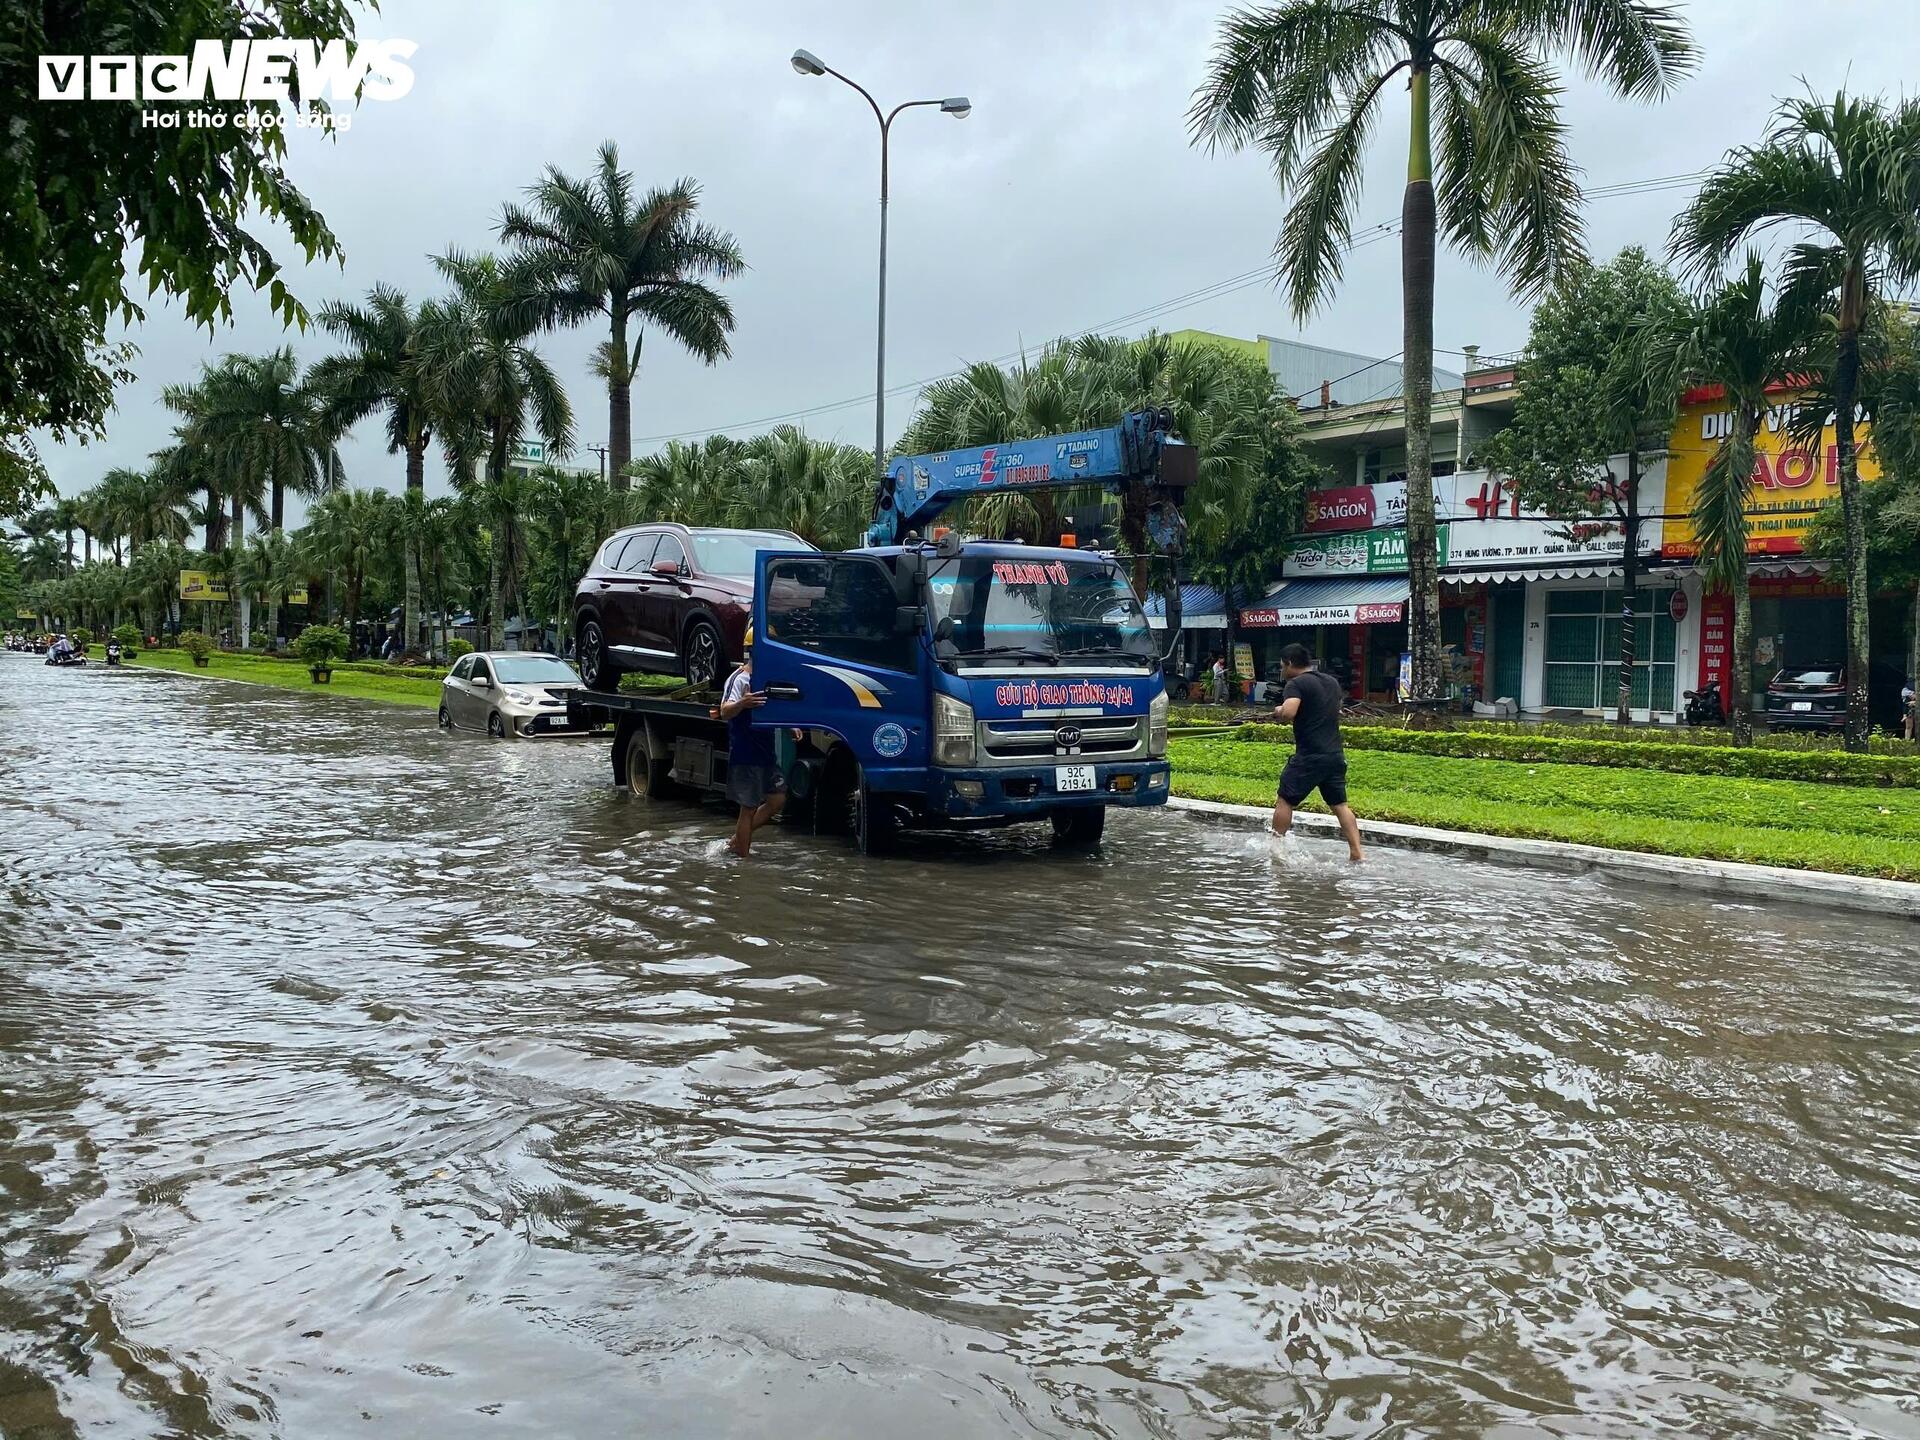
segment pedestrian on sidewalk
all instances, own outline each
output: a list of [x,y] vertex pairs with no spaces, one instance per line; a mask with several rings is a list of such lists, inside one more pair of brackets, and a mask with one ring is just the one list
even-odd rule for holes
[[728,847],[739,857],[749,856],[753,833],[771,821],[785,805],[787,786],[776,759],[772,733],[751,723],[752,712],[765,705],[768,696],[751,688],[752,627],[748,626],[743,643],[743,662],[726,680],[718,715],[728,723],[728,798],[739,807],[737,825]]
[[1211,692],[1212,704],[1224,706],[1227,702],[1227,665],[1224,655],[1215,658],[1211,671]]
[[1336,678],[1317,668],[1306,647],[1291,643],[1281,651],[1284,682],[1282,703],[1274,710],[1275,719],[1294,726],[1295,751],[1281,771],[1272,822],[1273,833],[1282,837],[1290,831],[1294,810],[1317,788],[1339,822],[1340,829],[1349,846],[1350,860],[1358,864],[1364,857],[1356,818],[1347,801],[1345,758],[1338,721],[1344,692]]

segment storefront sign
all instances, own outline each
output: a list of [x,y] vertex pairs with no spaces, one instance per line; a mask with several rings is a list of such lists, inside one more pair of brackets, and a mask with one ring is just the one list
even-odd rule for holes
[[1670,592],[1668,606],[1670,618],[1677,624],[1684,620],[1688,612],[1688,603],[1685,593],[1677,588]]
[[[1434,479],[1435,512],[1442,538],[1441,565],[1456,570],[1523,568],[1551,569],[1569,565],[1602,565],[1618,562],[1625,550],[1623,529],[1607,503],[1594,518],[1557,519],[1523,505],[1511,483],[1486,471],[1468,471]],[[1283,568],[1283,575],[1405,572],[1404,551],[1396,563],[1375,563],[1376,556],[1357,549],[1362,536],[1383,527],[1405,526],[1405,482],[1390,482],[1378,485],[1317,491],[1308,496],[1305,528],[1308,533],[1345,532],[1300,543]],[[1667,492],[1665,463],[1657,460],[1646,466],[1640,480],[1638,508],[1643,517],[1639,529],[1638,554],[1649,559],[1661,553]],[[1624,485],[1626,464],[1621,456],[1613,464],[1613,486]]]
[[[1331,575],[1388,573],[1403,574],[1407,572],[1406,531],[1401,528],[1362,531],[1338,536],[1308,538],[1296,541],[1296,547],[1283,563],[1282,575],[1289,578]],[[1437,556],[1440,567],[1449,564],[1449,526],[1437,526]]]
[[226,602],[230,597],[224,581],[214,579],[206,572],[191,570],[181,570],[179,574],[180,599],[185,600],[213,601]]
[[[1815,448],[1791,435],[1799,407],[1790,396],[1769,408],[1755,437],[1755,461],[1747,513],[1749,554],[1803,554],[1807,527],[1821,506],[1838,495],[1839,465],[1834,425],[1827,423]],[[1711,460],[1731,427],[1731,414],[1722,397],[1695,391],[1686,398],[1675,422],[1668,464],[1668,507],[1677,518],[1670,525],[1662,553],[1670,559],[1697,556],[1700,546],[1690,518],[1698,489]],[[1854,424],[1859,476],[1864,481],[1877,480],[1882,470],[1868,446],[1870,428],[1862,415]]]
[[1244,610],[1238,623],[1247,628],[1269,628],[1322,625],[1364,625],[1396,622],[1402,617],[1403,602],[1376,602],[1353,605],[1307,606],[1290,607],[1272,606]]
[[1400,525],[1405,523],[1405,482],[1391,482],[1372,486],[1336,487],[1309,492],[1306,501],[1305,530],[1312,534],[1371,529],[1380,526]]

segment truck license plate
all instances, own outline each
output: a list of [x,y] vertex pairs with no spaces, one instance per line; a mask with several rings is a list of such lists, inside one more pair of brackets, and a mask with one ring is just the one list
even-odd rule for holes
[[1810,712],[1812,708],[1812,702],[1808,701],[1795,701],[1791,703],[1791,710],[1795,712]]
[[1056,791],[1063,792],[1093,791],[1096,787],[1096,771],[1093,765],[1069,765],[1056,767]]

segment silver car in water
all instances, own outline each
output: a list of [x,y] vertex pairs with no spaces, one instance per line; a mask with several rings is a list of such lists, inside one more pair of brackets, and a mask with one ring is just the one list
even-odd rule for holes
[[484,731],[497,739],[585,734],[585,730],[570,725],[566,700],[568,692],[584,688],[572,665],[551,653],[504,651],[471,653],[460,658],[443,681],[438,721],[442,728]]

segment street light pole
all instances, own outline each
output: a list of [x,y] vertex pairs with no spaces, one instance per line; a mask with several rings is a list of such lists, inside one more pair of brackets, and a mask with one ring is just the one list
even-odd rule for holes
[[959,120],[970,114],[971,104],[965,97],[905,101],[885,113],[867,90],[842,73],[827,66],[807,50],[798,49],[791,58],[792,69],[804,76],[831,75],[860,94],[871,108],[880,127],[880,215],[877,316],[875,426],[874,458],[876,469],[876,496],[884,485],[886,471],[884,421],[886,350],[886,297],[889,190],[889,143],[891,122],[908,108],[935,107]]

